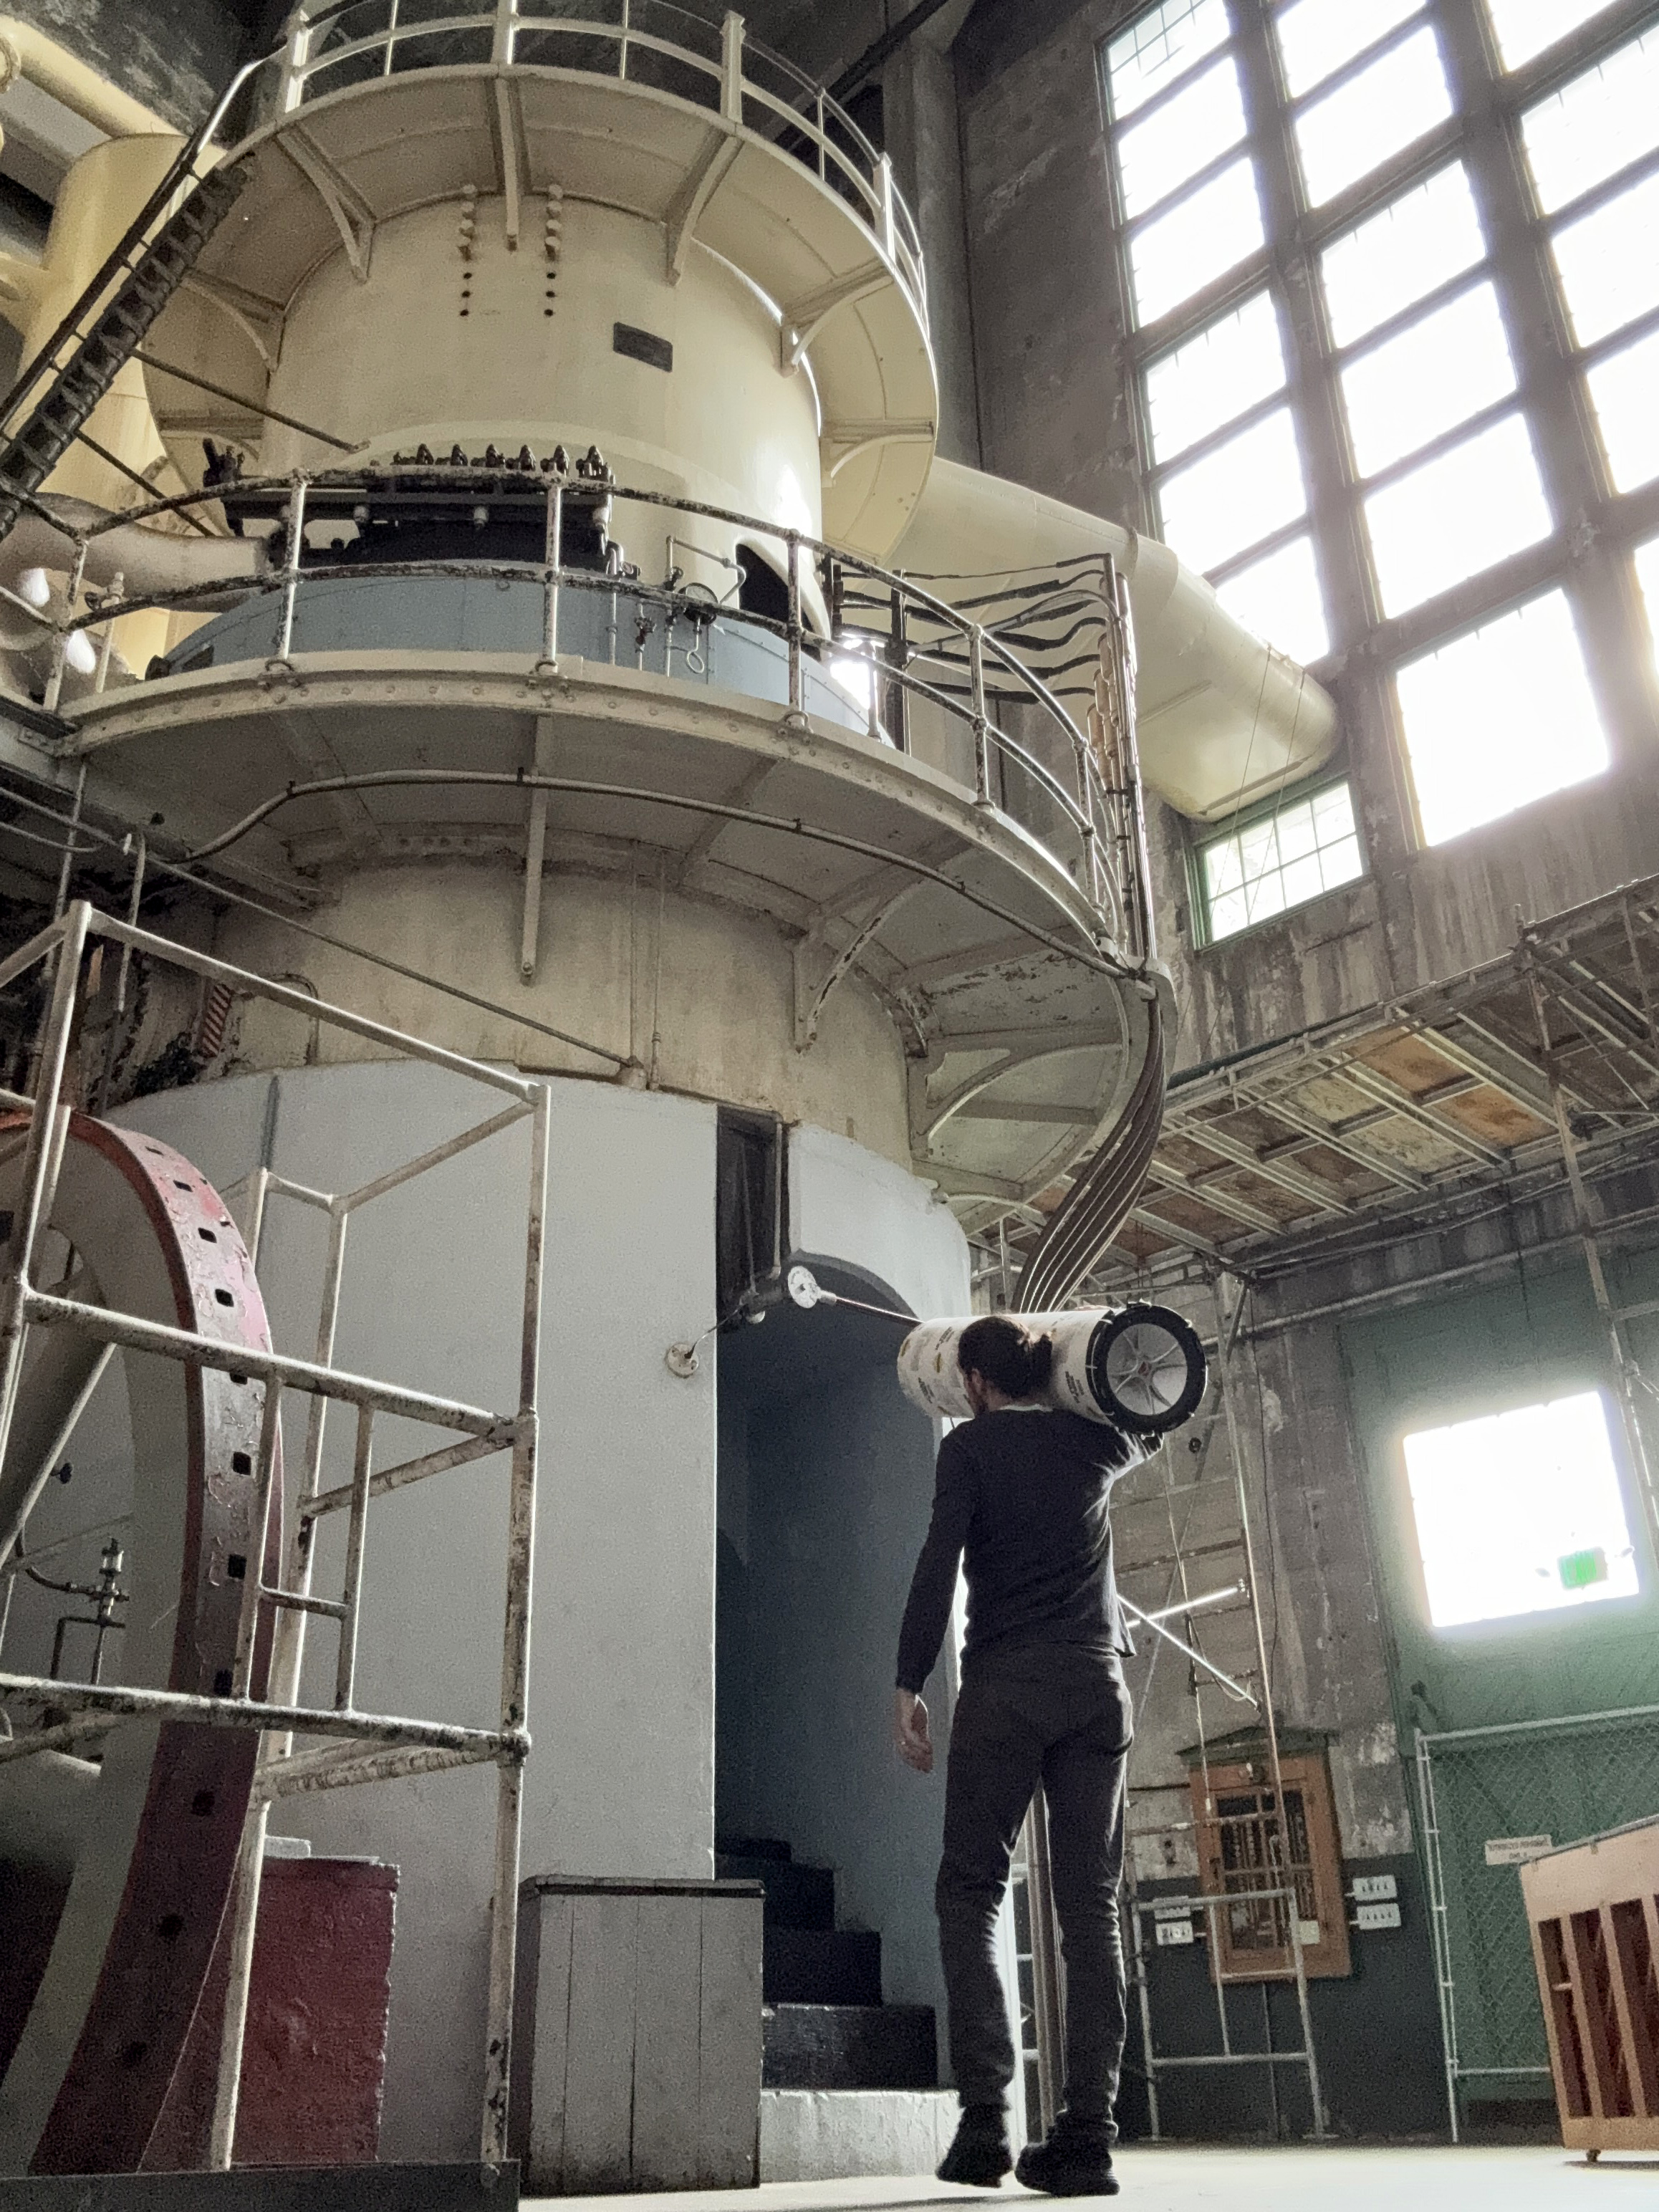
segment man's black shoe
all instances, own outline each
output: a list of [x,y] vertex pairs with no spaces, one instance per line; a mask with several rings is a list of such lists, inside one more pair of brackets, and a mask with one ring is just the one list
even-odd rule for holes
[[1118,2193],[1120,2185],[1112,2172],[1109,2136],[1104,2128],[1068,2123],[1063,2114],[1045,2142],[1025,2145],[1015,2168],[1017,2181],[1028,2189],[1058,2197],[1111,2196]]
[[1001,2106],[974,2106],[964,2108],[953,2142],[937,2171],[939,2179],[975,2187],[995,2188],[1013,2164],[1007,2133],[1006,2115]]

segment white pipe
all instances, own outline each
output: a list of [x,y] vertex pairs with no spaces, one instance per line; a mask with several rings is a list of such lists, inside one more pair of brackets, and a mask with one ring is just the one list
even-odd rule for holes
[[929,587],[954,603],[1063,560],[1109,552],[1128,580],[1138,647],[1139,749],[1146,781],[1173,806],[1197,818],[1214,818],[1313,771],[1330,755],[1336,741],[1335,708],[1328,696],[1294,663],[1254,636],[1221,607],[1211,586],[1162,544],[1021,486],[937,458],[914,518],[890,562],[913,574],[945,578]]
[[[83,581],[106,588],[119,573],[127,597],[137,599],[255,580],[266,572],[264,543],[254,538],[176,537],[134,523],[118,526],[89,540]],[[64,571],[69,568],[75,556],[74,539],[33,512],[25,512],[0,545],[0,585],[27,597],[21,587],[31,570]],[[101,511],[82,501],[52,497],[45,501],[71,526],[84,528],[104,519]],[[216,597],[199,611],[218,611],[224,603]]]
[[173,125],[109,82],[82,61],[31,25],[8,16],[0,18],[0,94],[21,76],[109,137],[117,138],[172,133]]

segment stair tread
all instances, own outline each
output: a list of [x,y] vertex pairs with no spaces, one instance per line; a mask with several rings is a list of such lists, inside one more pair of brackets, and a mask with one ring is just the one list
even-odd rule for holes
[[851,2008],[879,2008],[882,1997],[880,1935],[866,1930],[772,1927],[765,1930],[763,1953],[763,1986],[766,2001]]
[[938,2087],[936,2022],[932,2007],[908,2005],[819,2005],[787,2002],[766,2007],[763,2012],[763,2081],[765,2087],[822,2089],[924,2089]]

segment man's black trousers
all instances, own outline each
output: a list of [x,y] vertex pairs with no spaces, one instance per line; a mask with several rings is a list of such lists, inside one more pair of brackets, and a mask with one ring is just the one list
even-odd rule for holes
[[1066,1971],[1065,2109],[1079,2122],[1109,2122],[1116,2093],[1126,2027],[1124,1968],[1117,1899],[1123,1860],[1124,1772],[1133,1727],[1131,1701],[1116,1658],[1073,1646],[1050,1646],[976,1655],[969,1662],[951,1727],[943,1855],[936,1891],[952,2066],[963,2105],[1000,2103],[1014,2073],[1015,2056],[996,1960],[995,1927],[1018,1831],[1039,1782],[1046,1795],[1054,1893]]

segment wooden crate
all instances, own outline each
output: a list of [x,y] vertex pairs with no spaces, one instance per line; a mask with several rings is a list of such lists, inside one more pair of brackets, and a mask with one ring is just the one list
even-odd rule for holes
[[570,2195],[753,2187],[757,2182],[762,2051],[763,1888],[757,1881],[640,1881],[538,1875],[521,1886],[510,2128],[526,2194]]
[[1659,1818],[1534,1859],[1521,1869],[1564,2143],[1595,2157],[1603,2150],[1659,2150]]

